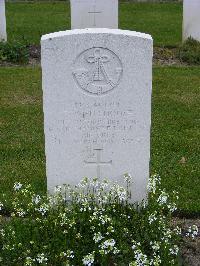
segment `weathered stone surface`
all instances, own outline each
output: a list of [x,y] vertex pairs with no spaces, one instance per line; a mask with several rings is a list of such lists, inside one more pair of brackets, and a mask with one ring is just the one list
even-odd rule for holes
[[70,0],[71,4],[71,28],[74,29],[95,28],[118,28],[118,0]]
[[183,40],[185,40],[190,37],[191,37],[199,41],[200,41],[200,1],[198,0],[184,0],[183,5]]
[[5,0],[0,0],[0,41],[7,41],[6,25],[6,21],[5,8]]
[[149,175],[150,141],[151,101],[152,71],[152,38],[148,35],[129,31],[102,29],[86,29],[61,32],[46,35],[42,37],[42,65],[45,129],[46,155],[48,188],[51,192],[54,186],[68,183],[76,185],[83,176],[92,177],[107,178],[120,182],[124,173],[128,172],[133,176],[132,195],[134,201],[139,201],[146,197],[146,187]]

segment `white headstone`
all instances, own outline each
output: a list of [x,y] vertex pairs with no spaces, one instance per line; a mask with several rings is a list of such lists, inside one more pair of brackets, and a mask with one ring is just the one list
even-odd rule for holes
[[75,185],[84,177],[109,178],[114,181],[121,182],[123,174],[129,172],[134,178],[134,183],[132,187],[132,193],[134,201],[139,201],[145,198],[149,174],[150,142],[151,100],[152,74],[152,39],[150,35],[130,31],[103,29],[86,29],[61,32],[49,34],[42,37],[42,71],[43,83],[45,140],[48,190],[52,191],[55,186],[70,183]]
[[118,28],[118,0],[70,0],[71,4],[71,28],[74,29],[95,28]]
[[183,40],[185,40],[190,37],[199,41],[200,41],[200,0],[184,0],[183,5]]
[[0,41],[7,41],[6,25],[6,21],[5,8],[5,0],[0,0]]

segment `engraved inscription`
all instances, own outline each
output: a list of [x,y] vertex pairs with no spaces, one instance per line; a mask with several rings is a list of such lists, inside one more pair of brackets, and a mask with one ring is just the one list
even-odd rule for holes
[[73,112],[75,118],[73,121],[73,126],[74,130],[78,133],[78,138],[74,137],[74,143],[78,143],[83,144],[88,146],[92,145],[99,146],[110,145],[114,145],[115,142],[127,145],[134,142],[139,140],[135,138],[135,127],[142,127],[143,123],[138,121],[136,118],[136,111],[132,107],[132,102],[128,103],[124,108],[119,101],[99,101],[97,100],[91,103],[87,102],[75,102],[74,105],[75,108]]
[[103,150],[104,149],[100,149],[101,148],[97,149],[94,149],[95,152],[96,150],[96,161],[85,161],[87,160],[83,161],[87,164],[96,165],[97,169],[96,168],[97,172],[97,178],[100,178],[101,176],[101,171],[100,167],[103,165],[105,165],[112,164],[112,160],[108,161],[107,162],[102,160],[101,158],[101,154]]
[[93,14],[93,26],[96,27],[96,14],[101,14],[102,12],[100,11],[96,11],[96,7],[94,4],[93,9],[93,11],[89,11],[88,14]]
[[100,47],[95,47],[87,50],[81,53],[75,60],[73,73],[75,81],[77,82],[78,86],[86,92],[90,94],[98,96],[103,95],[113,90],[120,82],[122,75],[123,70],[121,61],[117,55],[109,49]]

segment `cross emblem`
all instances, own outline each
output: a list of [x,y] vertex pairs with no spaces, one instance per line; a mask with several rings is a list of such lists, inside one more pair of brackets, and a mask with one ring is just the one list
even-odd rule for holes
[[109,62],[110,60],[109,56],[103,54],[101,49],[99,48],[95,48],[94,50],[94,54],[85,59],[87,60],[86,61],[91,64],[93,64],[95,65],[94,72],[92,76],[92,81],[96,83],[96,82],[103,81],[104,81],[112,87],[116,86],[115,85],[112,81],[108,75],[104,66],[104,64]]
[[97,178],[100,178],[101,176],[101,166],[104,165],[112,164],[112,160],[105,162],[107,161],[102,161],[101,156],[103,149],[94,149],[95,152],[96,150],[96,161],[83,161],[87,164],[96,165],[97,174]]
[[96,11],[96,7],[94,4],[93,9],[93,11],[89,11],[88,14],[93,14],[94,15],[93,20],[93,26],[96,27],[96,14],[99,14],[103,12],[99,11]]

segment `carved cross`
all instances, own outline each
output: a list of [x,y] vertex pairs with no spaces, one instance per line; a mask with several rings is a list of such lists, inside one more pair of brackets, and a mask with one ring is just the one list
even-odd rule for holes
[[96,165],[97,169],[97,178],[100,178],[101,176],[101,169],[100,169],[102,165],[105,165],[112,164],[112,160],[105,162],[107,161],[102,161],[101,158],[101,154],[103,150],[104,149],[94,149],[95,152],[96,150],[96,161],[83,161],[87,164]]
[[99,11],[96,11],[96,7],[94,4],[93,9],[93,11],[90,11],[87,13],[95,15],[94,16],[94,21],[93,19],[94,23],[93,21],[93,26],[96,27],[96,14],[99,14],[103,12]]
[[94,55],[92,56],[90,56],[86,59],[88,63],[94,63],[95,65],[95,70],[93,76],[93,81],[101,81],[101,74],[106,77],[104,78],[109,81],[109,80],[108,76],[106,72],[103,64],[109,62],[110,60],[108,56],[104,55],[101,54],[101,49],[99,48],[95,48],[94,51]]

